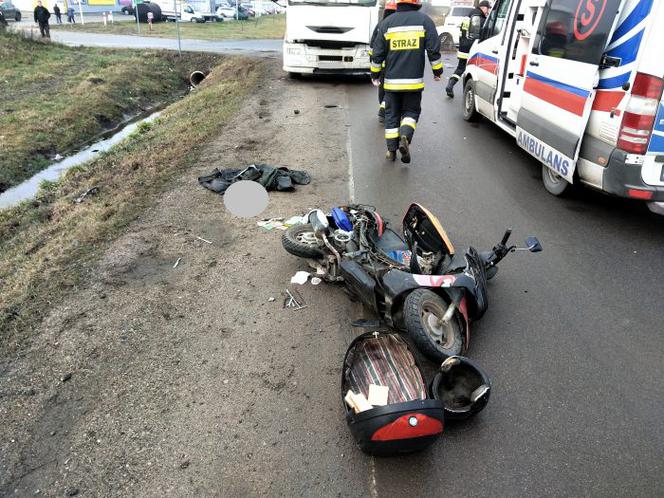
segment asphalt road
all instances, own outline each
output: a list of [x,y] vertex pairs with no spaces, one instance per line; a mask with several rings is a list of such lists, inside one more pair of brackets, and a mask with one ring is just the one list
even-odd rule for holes
[[[662,314],[661,303],[664,298],[664,219],[648,212],[643,205],[588,192],[564,201],[547,194],[541,183],[539,164],[519,149],[512,138],[486,121],[474,126],[462,121],[459,84],[454,101],[443,96],[443,84],[430,81],[424,94],[423,111],[413,146],[414,161],[409,166],[385,162],[381,126],[377,123],[375,89],[368,85],[349,85],[354,200],[374,205],[397,222],[411,201],[422,203],[438,215],[459,252],[471,244],[484,250],[500,239],[505,227],[512,227],[517,242],[532,234],[540,238],[545,252],[513,254],[502,263],[498,277],[490,283],[490,307],[484,318],[475,325],[468,355],[485,367],[493,382],[492,398],[486,410],[475,421],[447,428],[444,437],[430,452],[404,458],[375,460],[375,494],[382,496],[438,496],[446,494],[477,496],[609,495],[662,496],[664,489],[664,427],[660,419],[664,410]],[[446,74],[453,72],[454,59],[446,56]]]
[[[51,39],[56,42],[71,46],[83,46],[116,48],[149,49],[178,50],[178,40],[164,38],[79,32],[60,30],[51,30]],[[282,40],[230,40],[218,41],[187,39],[181,39],[181,50],[196,52],[259,54],[282,52]],[[37,36],[39,35],[38,29],[31,25]],[[30,29],[26,26],[21,29]]]

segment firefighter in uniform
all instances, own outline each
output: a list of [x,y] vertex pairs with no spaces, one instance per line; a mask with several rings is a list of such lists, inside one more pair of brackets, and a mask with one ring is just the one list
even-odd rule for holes
[[[379,121],[383,124],[385,117],[385,102],[384,98],[385,92],[383,85],[383,78],[381,78],[380,86],[378,88],[379,111],[378,113]],[[385,4],[383,16],[383,20],[388,17],[396,11],[396,0],[388,0]],[[375,39],[379,31],[380,22],[378,23],[375,28],[372,35],[370,45],[370,56],[373,56],[373,47]]]
[[387,144],[387,158],[393,162],[396,158],[396,151],[399,150],[402,162],[407,163],[411,160],[409,146],[412,140],[421,111],[421,99],[424,86],[425,52],[428,57],[432,68],[435,80],[439,81],[443,71],[442,58],[440,52],[440,44],[434,23],[428,16],[420,12],[421,0],[397,0],[397,12],[380,23],[374,43],[371,67],[372,83],[376,86],[380,85],[381,77],[384,77],[385,103],[385,136]]
[[482,0],[477,7],[472,10],[466,19],[464,19],[460,27],[459,49],[457,54],[458,60],[458,65],[453,75],[449,78],[446,90],[448,97],[453,98],[454,96],[453,87],[461,78],[465,70],[470,50],[474,40],[469,39],[467,35],[473,18],[479,15],[480,19],[480,24],[482,26],[491,7],[487,0]]

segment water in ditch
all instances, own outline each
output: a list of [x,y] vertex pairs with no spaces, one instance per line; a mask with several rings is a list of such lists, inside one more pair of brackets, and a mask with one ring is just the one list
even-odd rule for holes
[[34,198],[42,181],[56,181],[66,170],[96,158],[101,153],[107,151],[132,133],[141,123],[154,121],[161,113],[155,112],[146,117],[129,123],[118,131],[86,147],[79,152],[54,163],[45,169],[18,185],[7,190],[0,195],[0,209],[14,206],[23,201]]

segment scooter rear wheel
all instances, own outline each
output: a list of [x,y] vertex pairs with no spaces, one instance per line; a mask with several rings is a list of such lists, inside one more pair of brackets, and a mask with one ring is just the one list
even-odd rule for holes
[[313,228],[311,224],[300,224],[288,228],[282,237],[282,245],[287,252],[298,257],[317,259],[325,257],[322,248],[324,247],[324,243],[318,239],[315,235]]
[[448,357],[461,354],[464,348],[464,337],[462,323],[457,310],[447,323],[443,323],[442,319],[449,306],[440,296],[427,289],[416,289],[407,296],[404,305],[404,320],[407,331],[419,350],[429,359],[439,364]]

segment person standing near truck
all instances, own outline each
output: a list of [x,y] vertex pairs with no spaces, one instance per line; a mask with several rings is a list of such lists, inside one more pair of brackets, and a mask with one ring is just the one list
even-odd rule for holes
[[482,26],[491,7],[490,3],[486,0],[482,0],[475,9],[470,12],[468,16],[461,24],[460,29],[459,49],[457,54],[458,60],[457,68],[449,79],[446,88],[446,93],[448,97],[453,98],[454,96],[453,87],[461,78],[465,70],[470,50],[474,40],[468,39],[468,32],[474,17],[478,17]]
[[56,17],[56,22],[58,25],[63,23],[62,22],[61,15],[61,11],[57,3],[55,3],[53,7],[53,11]]
[[421,111],[421,101],[424,84],[425,55],[428,55],[435,81],[439,81],[443,71],[442,57],[440,53],[440,44],[435,26],[431,18],[420,12],[421,0],[397,0],[397,11],[379,24],[378,31],[374,43],[371,66],[372,82],[376,88],[380,86],[382,76],[385,93],[385,135],[387,147],[386,158],[391,161],[396,160],[396,151],[399,150],[402,162],[409,163],[411,159],[409,147],[412,140]]
[[[385,94],[383,83],[383,78],[381,78],[381,83],[378,89],[379,110],[378,115],[380,123],[383,123],[385,119],[385,102],[384,98]],[[384,20],[396,11],[396,0],[387,0],[384,8],[383,19]],[[373,55],[373,47],[375,39],[378,33],[380,23],[376,25],[376,26],[372,35],[370,45],[370,55]]]
[[34,10],[34,19],[35,23],[38,23],[41,35],[44,38],[50,38],[50,34],[49,19],[51,14],[46,7],[44,7],[41,0],[38,0],[37,6]]

